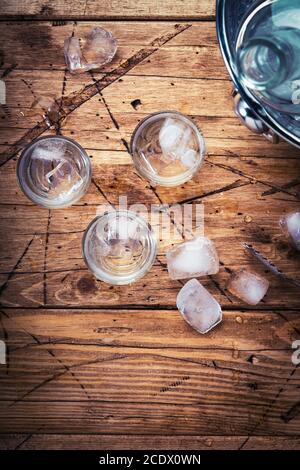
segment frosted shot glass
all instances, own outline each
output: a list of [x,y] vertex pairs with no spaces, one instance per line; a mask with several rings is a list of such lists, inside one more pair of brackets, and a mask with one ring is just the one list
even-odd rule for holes
[[170,187],[180,185],[191,179],[199,170],[203,162],[205,153],[205,142],[201,132],[191,119],[178,112],[172,111],[163,111],[150,115],[140,122],[133,133],[131,141],[131,154],[136,168],[140,175],[146,179],[153,185],[158,185]]
[[156,239],[151,227],[144,219],[133,212],[125,210],[116,210],[97,217],[90,223],[85,232],[82,246],[84,259],[90,271],[94,274],[96,278],[110,284],[121,285],[130,284],[142,277],[150,270],[154,262],[156,255]]
[[83,148],[76,142],[68,138],[61,136],[46,136],[35,140],[24,149],[18,161],[17,168],[17,176],[20,186],[24,193],[30,200],[36,204],[49,209],[61,208],[72,205],[82,197],[87,191],[91,181],[91,165],[89,157]]

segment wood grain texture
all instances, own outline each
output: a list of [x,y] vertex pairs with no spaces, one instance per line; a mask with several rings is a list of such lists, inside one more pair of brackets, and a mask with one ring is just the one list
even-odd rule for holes
[[[103,14],[97,3],[90,0],[83,3],[60,2],[2,3],[2,15],[35,15],[35,21],[2,22],[3,33],[7,39],[1,47],[3,54],[2,72],[7,86],[8,110],[0,120],[0,190],[1,194],[0,231],[0,294],[1,306],[0,337],[8,344],[8,363],[0,368],[1,388],[0,411],[0,448],[24,449],[79,448],[259,449],[266,448],[299,449],[300,424],[299,405],[300,369],[291,362],[292,344],[300,335],[299,313],[300,297],[297,288],[282,283],[246,254],[242,247],[243,241],[252,244],[273,261],[289,276],[299,279],[299,253],[294,251],[277,223],[282,215],[300,206],[300,151],[282,142],[277,147],[252,134],[239,123],[232,110],[231,85],[218,48],[213,21],[174,24],[166,21],[144,21],[150,15],[152,20],[181,16],[211,19],[214,2],[186,2],[188,15],[182,14],[182,2],[165,3],[159,10],[145,2],[140,2],[139,21],[120,21],[118,17],[131,18],[133,3],[113,2],[106,10],[106,18],[116,16],[118,21],[67,21],[63,26],[53,26],[51,20],[57,18],[101,18]],[[183,322],[176,308],[176,296],[181,286],[179,282],[170,280],[166,270],[165,250],[181,240],[176,229],[168,241],[158,238],[158,256],[151,272],[132,286],[113,287],[96,280],[87,269],[82,258],[81,241],[85,228],[105,203],[117,204],[121,195],[128,195],[128,204],[143,203],[147,208],[159,204],[203,204],[205,212],[205,234],[215,241],[221,260],[219,275],[203,279],[203,283],[221,304],[224,312],[223,324],[205,336],[200,336]],[[38,135],[56,133],[45,124],[40,99],[46,96],[62,101],[59,123],[63,134],[75,139],[86,148],[93,167],[93,181],[87,194],[71,208],[50,211],[34,206],[23,194],[16,182],[16,165],[19,153],[26,143]],[[192,181],[173,189],[153,188],[136,174],[127,147],[136,124],[148,114],[163,109],[175,109],[189,115],[203,131],[207,145],[206,162]],[[119,40],[119,51],[113,62],[98,73],[73,76],[66,72],[62,50],[64,39],[73,32],[82,37],[92,25],[108,27]],[[264,301],[256,309],[244,304],[225,290],[230,271],[248,267],[268,277],[271,287]],[[137,99],[141,101],[136,110],[132,102]]]
[[27,0],[4,0],[1,2],[0,15],[3,17],[16,17],[20,16],[24,17],[51,18],[89,18],[93,19],[102,18],[115,18],[152,19],[150,20],[183,18],[196,19],[211,19],[214,14],[215,0],[185,0],[181,1],[177,0],[165,0],[163,3],[158,0],[140,0],[136,2],[132,0],[113,1],[105,0],[79,0],[75,2],[68,0],[36,0],[31,1]]
[[[16,449],[25,450],[37,450],[41,449],[50,450],[75,450],[79,449],[102,450],[119,450],[122,442],[122,449],[127,450],[145,450],[149,449],[158,450],[183,450],[187,449],[196,450],[238,450],[245,440],[244,436],[183,436],[164,436],[150,435],[146,436],[136,435],[121,435],[117,436],[109,435],[100,435],[94,434],[87,435],[45,434],[8,434],[1,437],[0,444],[2,450],[12,450]],[[263,436],[261,437],[253,437],[248,440],[245,450],[298,450],[300,445],[300,439],[291,437],[273,437]]]

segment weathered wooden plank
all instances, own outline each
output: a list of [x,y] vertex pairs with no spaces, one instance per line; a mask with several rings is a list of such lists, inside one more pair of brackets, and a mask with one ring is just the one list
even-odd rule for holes
[[[291,360],[291,345],[296,335],[295,329],[299,324],[294,313],[284,313],[284,317],[257,311],[243,314],[244,321],[240,323],[236,312],[225,312],[224,325],[206,338],[196,334],[184,324],[178,312],[116,311],[68,311],[64,310],[24,311],[9,311],[1,315],[2,327],[5,328],[9,350],[8,365],[1,370],[1,398],[13,407],[20,401],[64,401],[68,402],[89,400],[135,402],[182,404],[222,405],[231,406],[243,404],[272,407],[280,390],[282,408],[289,411],[297,402],[300,375],[291,375],[294,370]],[[154,325],[160,323],[160,332],[156,336]],[[274,331],[278,340],[273,340]],[[271,321],[273,326],[269,333]]]
[[[162,345],[167,348],[174,348],[175,356],[180,348],[184,350],[193,349],[205,349],[211,351],[210,359],[221,359],[223,350],[228,350],[234,358],[233,350],[258,352],[277,350],[288,350],[288,354],[272,358],[272,362],[283,360],[284,364],[292,370],[291,355],[291,345],[298,335],[296,330],[300,320],[295,312],[282,312],[257,310],[241,312],[226,310],[223,323],[207,335],[200,335],[187,325],[182,319],[177,310],[145,310],[137,307],[137,310],[117,310],[117,308],[102,310],[81,308],[77,309],[7,309],[3,307],[6,314],[0,316],[8,331],[13,333],[9,340],[13,346],[18,347],[27,344],[37,346],[35,341],[30,334],[46,345],[43,349],[47,349],[48,342],[54,348],[65,342],[71,347],[78,345],[95,346],[94,351],[98,352],[96,346],[111,346],[155,348],[159,349]],[[244,355],[242,362],[246,365],[248,355]],[[18,331],[22,332],[22,337],[17,336]],[[160,328],[154,328],[155,323],[159,324]],[[265,358],[262,362],[269,362]],[[72,364],[72,354],[70,358]]]
[[[0,416],[3,424],[2,433],[37,433],[41,428],[48,433],[73,433],[75,428],[79,433],[93,433],[106,434],[108,428],[111,434],[140,434],[143,428],[143,434],[169,435],[170,431],[174,435],[205,435],[209,434],[222,435],[248,435],[257,421],[262,420],[265,408],[261,406],[240,406],[212,405],[208,407],[204,405],[181,405],[153,404],[129,403],[105,402],[96,402],[91,400],[84,402],[32,402],[26,401],[17,403],[10,407],[4,402],[0,402]],[[283,408],[274,407],[272,415],[270,415],[267,423],[264,422],[259,435],[276,435],[281,424],[280,414]],[[297,436],[299,432],[299,422],[292,421],[287,429],[281,430],[281,435]]]
[[289,436],[288,438],[282,437],[255,436],[251,436],[243,448],[245,450],[287,450],[285,451],[292,450],[300,450],[300,439],[297,437]]
[[4,0],[1,5],[0,14],[2,18],[6,18],[22,16],[29,17],[33,16],[39,18],[51,19],[60,18],[74,18],[78,19],[87,17],[91,18],[121,18],[142,19],[146,18],[155,19],[193,18],[200,19],[211,19],[214,14],[214,0],[201,0],[200,2],[195,0],[187,0],[181,1],[175,0],[167,0],[163,3],[156,1],[142,0],[137,4],[132,0],[128,0],[120,2],[102,1],[96,0],[90,1],[80,0],[75,3],[69,0],[55,0],[51,1],[51,5],[43,0],[32,0],[34,1],[23,0],[21,3],[16,0]]
[[[131,102],[139,97],[143,103],[143,113],[148,114],[152,112],[167,109],[174,109],[190,115],[200,115],[216,117],[232,117],[231,85],[229,81],[215,79],[213,88],[209,80],[193,78],[177,78],[174,82],[172,78],[156,76],[150,77],[127,75],[113,84],[111,84],[103,94],[113,112],[117,109],[119,113],[134,112]],[[7,106],[11,108],[18,107],[30,108],[35,100],[35,96],[60,96],[61,92],[63,71],[24,71],[14,70],[6,79],[7,97]],[[65,91],[66,95],[81,89],[82,85],[93,83],[88,75],[83,79],[68,79]],[[125,101],[119,98],[126,95]],[[29,85],[34,94],[28,90]],[[163,94],[165,101],[160,98]]]
[[[155,24],[143,23],[91,23],[79,22],[75,27],[71,22],[61,27],[53,27],[50,23],[38,22],[16,24],[10,23],[3,24],[3,32],[6,36],[6,40],[2,47],[3,57],[3,68],[9,67],[13,65],[15,69],[28,70],[32,71],[41,70],[63,71],[66,67],[64,58],[63,49],[64,40],[71,35],[74,29],[77,36],[82,37],[88,34],[92,27],[101,26],[111,30],[117,39],[119,45],[117,54],[111,63],[101,68],[101,73],[105,73],[114,69],[120,63],[143,47],[147,47],[155,37],[163,34],[169,27],[169,23],[159,23]],[[194,23],[190,29],[194,30],[187,39],[184,34],[180,40],[175,38],[165,45],[151,59],[144,61],[134,69],[134,75],[147,75],[178,76],[198,78],[212,78],[227,79],[228,77],[220,52],[216,37],[215,27],[213,23]],[[40,50],[47,50],[47,54],[40,54]],[[85,73],[81,78],[89,77]],[[180,62],[181,68],[177,67]]]
[[[59,27],[53,26],[51,22],[26,21],[18,23],[14,22],[1,24],[6,40],[1,47],[3,54],[3,69],[14,64],[16,69],[30,70],[41,69],[57,71],[65,69],[63,50],[64,40],[71,35],[74,29],[77,37],[82,37],[88,34],[92,27],[104,27],[110,30],[118,40],[119,48],[116,56],[111,63],[103,67],[101,71],[109,71],[119,62],[131,55],[138,48],[147,47],[153,39],[165,33],[169,29],[170,23],[125,22],[88,22],[80,21],[75,24],[71,21]],[[171,66],[174,75],[182,74],[186,75],[186,67],[191,75],[196,74],[198,68],[198,75],[205,62],[208,71],[211,75],[205,74],[208,78],[218,76],[226,78],[226,70],[220,56],[219,48],[216,36],[215,24],[208,22],[192,23],[190,30],[182,33],[162,48],[162,57],[170,53],[169,64],[160,61],[160,72],[164,75],[173,75],[168,70]],[[143,72],[153,74],[153,59],[142,64]],[[176,67],[177,62],[175,54],[180,54],[179,59],[184,60],[184,69]],[[47,54],[40,54],[41,50],[47,50]],[[211,67],[210,61],[214,62],[215,68]]]
[[[83,434],[79,435],[54,434],[50,435],[42,434],[35,434],[31,436],[19,434],[5,435],[0,435],[0,450],[12,450],[19,446],[18,449],[27,450],[36,450],[41,449],[50,450],[74,450],[78,449],[97,450],[127,450],[164,449],[185,450],[183,449],[199,450],[203,449],[208,450],[221,450],[238,449],[241,444],[245,440],[244,436],[231,437],[225,436],[195,436],[191,437],[183,436],[146,436],[136,435],[132,436],[124,435],[115,436],[111,435],[100,435],[96,434],[90,435]],[[280,448],[288,439],[280,438],[272,438],[277,443],[276,447]],[[297,446],[299,440],[295,438],[291,440],[290,447]],[[30,437],[22,444],[26,438]]]
[[[78,448],[89,450],[105,450],[109,449],[114,450],[144,450],[148,449],[159,450],[163,450],[167,449],[172,450],[238,450],[245,440],[245,436],[192,436],[165,436],[119,435],[120,436],[92,434],[90,435],[82,434],[35,434],[31,435],[21,434],[5,434],[0,436],[0,448],[3,450],[14,450],[16,447],[21,450],[77,450]],[[291,436],[287,437],[271,436],[253,436],[248,441],[244,449],[247,450],[300,450],[300,438]],[[26,438],[26,442],[22,443]]]
[[[177,354],[165,348],[161,351],[141,348],[96,348],[87,346],[78,348],[71,346],[66,350],[66,346],[56,346],[52,343],[46,346],[48,350],[36,347],[23,349],[10,353],[9,374],[1,373],[1,399],[12,406],[21,400],[26,402],[63,401],[67,402],[93,400],[112,402],[133,402],[182,404],[225,405],[230,407],[243,404],[270,407],[273,403],[279,390],[286,385],[291,367],[290,350],[278,360],[272,352],[263,354],[257,353],[255,357],[261,362],[259,366],[253,367],[245,362],[252,353],[241,353],[241,364],[232,359],[232,352],[222,352],[222,354],[209,354],[198,352],[181,351]],[[298,377],[289,384],[286,394],[282,396],[282,416],[297,404],[297,388],[300,382]],[[20,360],[22,353],[24,357]]]
[[[29,69],[29,63],[21,52],[21,44],[29,41],[28,56],[31,60],[30,64],[32,69],[41,68],[39,69],[48,68],[51,62],[54,69],[60,68],[64,69],[64,59],[61,53],[60,48],[63,44],[65,38],[71,35],[74,29],[76,34],[80,37],[86,36],[93,27],[103,27],[111,31],[118,41],[118,45],[122,47],[129,46],[147,46],[152,40],[161,35],[169,28],[171,22],[123,21],[89,21],[79,20],[75,23],[72,21],[67,21],[58,27],[54,26],[53,22],[44,20],[39,22],[35,19],[34,21],[18,22],[14,21],[10,22],[3,22],[2,26],[8,41],[2,44],[4,54],[4,64],[8,66],[14,57],[17,68]],[[198,22],[189,22],[193,26],[171,40],[168,44],[162,47],[184,46],[193,47],[209,47],[216,48],[218,45],[215,23],[202,21]],[[49,52],[49,56],[37,57],[35,53],[41,45],[47,46],[47,52]],[[29,27],[32,33],[28,34]],[[49,38],[45,40],[44,36]],[[20,36],[24,36],[23,40]]]

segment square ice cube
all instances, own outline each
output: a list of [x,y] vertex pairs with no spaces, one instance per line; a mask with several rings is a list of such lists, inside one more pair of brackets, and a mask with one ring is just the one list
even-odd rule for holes
[[159,143],[163,154],[165,158],[169,159],[170,161],[182,158],[189,150],[193,150],[190,147],[193,141],[192,130],[189,126],[179,120],[180,119],[167,118],[161,128],[159,134]]
[[243,269],[232,274],[227,285],[227,289],[234,295],[248,304],[253,305],[257,305],[263,298],[266,294],[268,290],[269,286],[269,281],[263,277],[255,273]]
[[205,237],[199,237],[177,245],[166,254],[168,271],[171,279],[177,280],[216,274],[219,270],[219,258],[214,243],[209,239]]
[[287,233],[292,241],[292,242],[296,249],[300,251],[300,210],[293,212],[290,213],[280,221],[282,227]]
[[199,281],[195,279],[192,279],[187,282],[177,295],[177,307],[180,312],[187,323],[201,334],[204,334],[208,332],[222,321],[222,311],[220,306],[211,294],[203,287]]

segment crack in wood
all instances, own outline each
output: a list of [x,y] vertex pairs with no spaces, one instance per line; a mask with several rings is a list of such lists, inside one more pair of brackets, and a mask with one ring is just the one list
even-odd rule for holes
[[[179,227],[177,223],[175,222],[174,218],[170,213],[169,209],[173,207],[168,205],[167,204],[168,207],[163,212],[167,215],[170,220],[171,223],[177,231],[177,232],[184,242],[185,238],[184,230],[183,226]],[[149,185],[149,189],[151,190],[158,200],[162,207],[165,207],[166,205],[162,200],[157,191],[155,187],[151,185]]]
[[[92,71],[89,71],[94,83],[96,84],[98,90],[99,96],[100,96],[103,103],[113,124],[116,129],[116,130],[120,131],[120,126],[117,120],[113,114],[108,103],[103,94],[101,90],[98,86],[97,80],[96,80]],[[131,155],[130,147],[128,143],[125,138],[121,137],[121,141],[129,155]]]
[[[87,397],[90,398],[84,386],[83,385],[76,376],[65,363],[54,354],[52,350],[48,349],[45,350],[59,363],[59,364],[63,366],[66,371],[68,371],[80,386],[83,390]],[[36,343],[32,344],[31,342],[31,345],[36,345],[40,346],[46,344],[42,342],[36,336],[24,329],[24,332],[30,336],[34,341]],[[50,341],[46,343],[50,345],[56,344],[51,341]],[[18,350],[18,348],[16,348],[12,351],[14,351]]]
[[31,434],[33,433],[29,434],[18,444],[17,445],[14,449],[14,450],[18,450],[27,442],[32,438],[33,434]]
[[18,64],[16,63],[14,64],[13,64],[9,67],[4,70],[1,75],[1,79],[2,79],[8,76],[13,70],[17,68]]
[[286,381],[280,388],[271,403],[266,409],[261,419],[256,423],[251,432],[244,442],[240,446],[239,450],[241,450],[244,448],[248,441],[254,434],[263,423],[271,411],[274,407],[280,397],[280,396],[287,386],[295,373],[297,369],[300,364],[299,364],[294,367]]
[[99,183],[96,182],[94,178],[92,178],[92,182],[96,188],[103,197],[107,202],[109,205],[115,209],[116,209],[115,205],[112,203],[110,201],[107,196],[104,192],[99,184]]
[[70,374],[79,385],[88,399],[89,401],[91,398],[82,382],[80,381],[72,370],[71,371],[69,366],[68,366],[54,354],[52,350],[49,350],[50,354],[64,367],[66,371],[68,371]]
[[10,408],[18,403],[23,401],[27,397],[45,385],[52,382],[54,380],[63,376],[68,373],[72,370],[80,367],[87,366],[98,363],[109,362],[116,360],[122,359],[128,356],[124,354],[114,354],[114,356],[110,358],[79,363],[80,364],[75,364],[67,368],[62,371],[52,375],[38,384],[8,405],[8,408]]
[[243,177],[247,179],[252,183],[258,183],[263,184],[263,185],[268,187],[277,192],[281,192],[289,195],[299,200],[300,200],[300,196],[298,193],[294,193],[289,191],[282,186],[282,187],[272,183],[262,180],[258,179],[255,177],[251,175],[247,174],[243,171],[236,168],[230,165],[220,164],[222,163],[216,163],[208,159],[205,160],[213,166],[226,170]]
[[[23,328],[23,331],[34,339],[34,343],[30,343],[14,348],[11,352],[17,351],[32,347],[35,348],[39,346],[46,346],[50,345],[55,346],[70,346],[104,348],[108,347],[113,349],[126,348],[130,350],[134,349],[151,350],[168,350],[197,351],[223,351],[232,353],[232,347],[200,347],[174,346],[170,345],[166,346],[161,345],[157,346],[153,345],[149,346],[145,344],[143,345],[129,345],[125,343],[115,344],[108,344],[104,342],[86,341],[71,341],[66,338],[57,340],[53,339],[45,341],[38,340],[29,332]],[[246,349],[240,348],[235,350],[241,353],[245,353],[254,357],[254,354],[258,355],[258,353],[265,353],[277,351],[284,352],[290,352],[291,348],[268,348]],[[187,359],[181,358],[179,359],[184,361]],[[250,362],[247,358],[245,362]]]
[[[290,182],[283,185],[282,188],[286,190],[294,187],[300,185],[300,181],[296,179],[291,181]],[[269,190],[268,190],[262,193],[262,196],[267,196],[275,194],[279,192],[280,191],[274,188]]]
[[210,191],[209,192],[194,196],[190,198],[187,198],[183,200],[177,202],[177,204],[187,204],[195,201],[201,199],[221,193],[229,191],[233,189],[239,188],[245,186],[247,186],[251,184],[250,182],[245,182],[239,179],[232,183],[223,187]]
[[98,86],[97,80],[95,79],[94,74],[92,71],[89,71],[89,73],[94,83],[96,84],[99,95],[105,107],[114,126],[118,131],[120,128],[119,123],[118,123],[110,109],[110,108],[101,90]]
[[9,273],[6,280],[2,286],[0,288],[0,295],[2,295],[4,291],[7,287],[8,286],[9,282],[15,273],[23,259],[26,255],[35,237],[35,233],[34,235],[31,239],[27,244],[24,250],[19,258],[13,268]]
[[281,415],[281,419],[286,423],[288,423],[295,418],[300,415],[300,401],[298,401],[285,413]]
[[278,316],[279,316],[289,324],[298,335],[300,335],[300,329],[296,328],[284,314],[280,312],[276,312]]
[[[97,304],[95,307],[88,304],[76,305],[64,304],[66,305],[58,304],[50,304],[45,307],[43,305],[19,306],[1,305],[7,310],[29,310],[33,311],[54,310],[64,310],[68,311],[85,310],[89,311],[116,310],[124,310],[140,311],[145,310],[152,311],[158,310],[177,311],[176,305],[164,304],[149,305],[149,304],[133,304]],[[255,313],[260,312],[271,312],[284,311],[295,314],[299,313],[299,307],[294,306],[292,307],[287,307],[283,305],[269,305],[263,304],[259,306],[258,310],[246,304],[238,305],[230,304],[232,305],[223,305],[221,310],[232,312],[251,312]],[[171,291],[176,289],[176,287],[168,289],[166,289]]]

